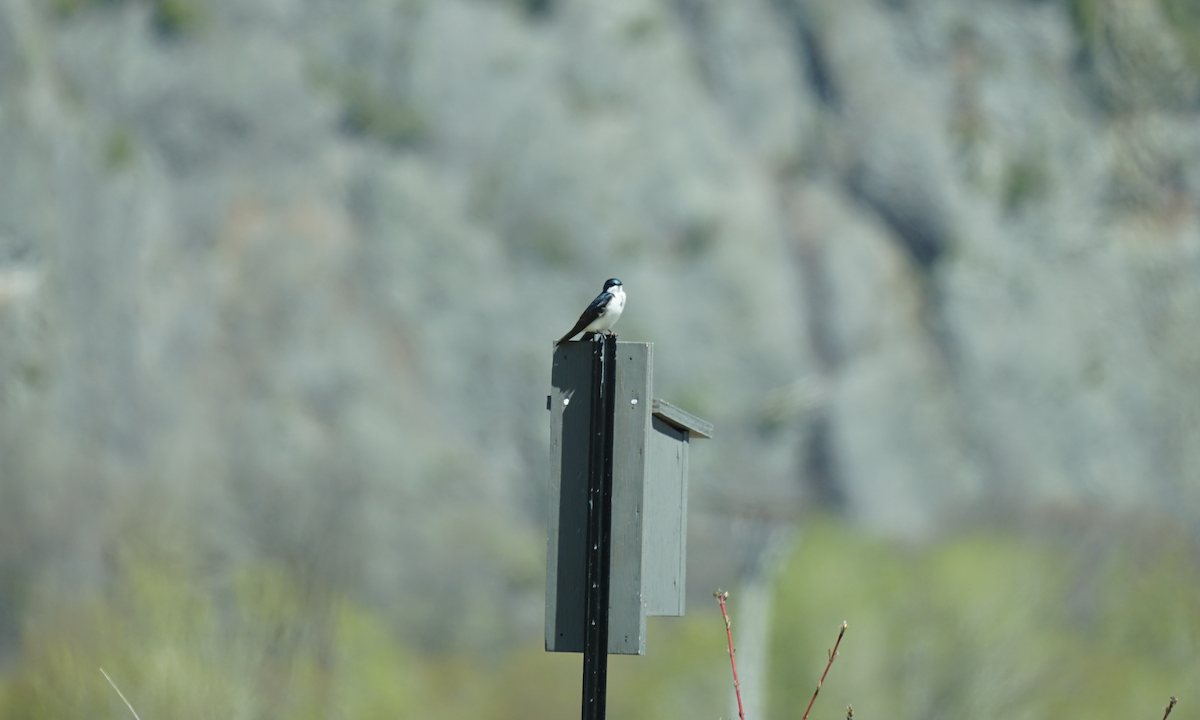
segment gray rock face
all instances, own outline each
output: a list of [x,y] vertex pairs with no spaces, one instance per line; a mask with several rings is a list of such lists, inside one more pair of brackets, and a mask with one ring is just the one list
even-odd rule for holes
[[[979,510],[1084,503],[1197,516],[1200,503],[1200,119],[1192,28],[1150,3],[1103,2],[1085,23],[1062,2],[709,0],[183,2],[174,16],[154,2],[63,3],[59,15],[31,0],[0,3],[0,391],[0,548],[35,547],[39,583],[88,583],[100,576],[115,516],[148,498],[185,513],[218,558],[281,557],[388,607],[406,586],[425,589],[403,616],[430,643],[538,626],[547,431],[543,408],[551,345],[608,276],[620,276],[630,293],[621,338],[656,342],[656,393],[716,423],[718,437],[693,453],[694,558],[712,558],[692,574],[698,584],[723,573],[727,516],[784,517],[821,505],[900,534],[920,537]],[[34,573],[27,555],[0,555],[0,595],[8,577]]]

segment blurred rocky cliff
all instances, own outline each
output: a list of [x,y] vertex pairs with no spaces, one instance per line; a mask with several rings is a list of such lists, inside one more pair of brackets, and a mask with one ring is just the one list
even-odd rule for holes
[[623,279],[630,297],[619,335],[656,343],[656,394],[714,422],[718,437],[693,453],[693,574],[732,560],[721,529],[736,517],[787,520],[812,507],[842,512],[865,526],[919,538],[976,513],[1095,505],[1200,518],[1200,8],[1187,0],[0,0],[0,654],[14,647],[23,610],[41,593],[72,593],[98,585],[129,536],[185,537],[216,584],[223,568],[267,556],[387,610],[428,644],[540,627],[550,345],[611,275]]

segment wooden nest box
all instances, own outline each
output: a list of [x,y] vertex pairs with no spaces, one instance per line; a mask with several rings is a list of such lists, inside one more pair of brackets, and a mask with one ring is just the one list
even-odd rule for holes
[[[653,344],[617,341],[612,431],[611,548],[609,587],[607,652],[613,654],[645,654],[646,616],[683,616],[685,603],[686,537],[689,440],[711,437],[712,425],[652,395]],[[548,652],[584,652],[586,564],[589,486],[589,448],[592,413],[593,342],[567,342],[556,348],[553,356],[551,410],[550,497],[548,530],[545,641]]]

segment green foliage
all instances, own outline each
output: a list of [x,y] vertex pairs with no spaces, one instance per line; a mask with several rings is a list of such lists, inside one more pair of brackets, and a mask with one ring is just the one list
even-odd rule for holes
[[[202,27],[206,19],[205,11],[201,0],[147,0],[152,10],[151,19],[155,31],[165,37],[178,37],[193,33]],[[133,0],[53,0],[51,7],[55,15],[61,19],[70,17],[83,10],[94,7],[113,6]]]
[[[134,531],[131,541],[137,553],[115,552],[118,569],[107,591],[93,597],[43,601],[28,618],[21,657],[12,674],[0,677],[0,718],[39,720],[127,716],[127,710],[99,671],[104,668],[142,718],[210,718],[214,720],[338,718],[372,720],[405,717],[517,720],[570,716],[578,711],[580,684],[578,655],[545,653],[537,637],[489,656],[461,653],[426,655],[412,652],[383,618],[344,598],[303,581],[287,568],[273,564],[248,565],[223,582],[210,578],[178,548]],[[688,621],[666,620],[652,630],[652,649],[649,657],[611,659],[609,684],[612,715],[638,719],[715,714],[726,705],[727,690],[719,615],[701,611]]]
[[1018,211],[1030,202],[1042,197],[1049,189],[1051,184],[1044,156],[1031,152],[1025,152],[1011,159],[1005,175],[1002,200],[1005,210],[1011,213]]
[[[608,716],[637,720],[650,720],[656,718],[716,717],[728,707],[731,687],[722,621],[715,605],[699,607],[687,619],[648,618],[648,647],[646,656],[610,656],[608,671]],[[569,717],[578,713],[581,694],[580,660],[577,654],[546,653],[539,644],[531,643],[515,650],[500,663],[501,670],[487,673],[474,672],[475,688],[457,690],[477,695],[479,703],[475,708],[462,707],[454,714],[443,706],[436,717],[491,718],[498,720],[524,720]]]
[[[1108,19],[1110,3],[1125,2],[1129,0],[1065,0],[1077,29],[1088,45],[1099,41],[1105,30]],[[1200,5],[1193,0],[1157,0],[1172,29],[1176,31],[1186,46],[1190,37],[1200,28]]]
[[1161,0],[1168,21],[1179,36],[1190,65],[1195,71],[1200,72],[1200,4],[1194,0]]
[[55,15],[60,18],[66,18],[83,9],[90,6],[107,5],[113,5],[125,2],[127,0],[53,0],[51,7]]
[[[1038,539],[979,529],[930,548],[905,548],[863,536],[840,524],[812,522],[780,576],[774,609],[769,685],[772,716],[793,718],[807,702],[842,620],[851,624],[813,715],[834,718],[851,702],[861,717],[1148,717],[1175,694],[1186,708],[1200,701],[1200,555],[1184,534],[1156,525],[1147,532],[1102,526],[1077,539],[1063,533]],[[21,654],[11,673],[0,677],[0,718],[35,720],[126,716],[126,709],[98,670],[103,666],[143,718],[270,719],[435,717],[441,719],[533,720],[569,716],[579,711],[579,656],[544,653],[539,638],[486,653],[451,652],[431,655],[414,651],[382,617],[277,563],[248,564],[222,580],[189,557],[185,545],[162,540],[163,529],[142,530],[135,525],[122,533],[127,545],[110,552],[115,571],[104,592],[65,600],[43,597],[29,603]],[[729,707],[730,681],[722,621],[715,607],[700,605],[685,619],[651,619],[647,657],[610,657],[609,704],[611,716],[635,719],[717,716]],[[412,606],[423,590],[401,603]]]
[[624,28],[624,36],[632,43],[641,43],[652,39],[657,35],[663,32],[666,24],[663,18],[656,14],[646,13],[637,16],[627,22]]
[[[1192,0],[1149,0],[1150,4],[1129,3],[1125,0],[1065,0],[1080,38],[1083,58],[1095,69],[1098,58],[1113,54],[1108,73],[1098,72],[1095,77],[1111,108],[1125,110],[1144,104],[1190,106],[1195,100],[1197,76],[1200,70],[1200,4]],[[1142,21],[1130,23],[1131,13],[1142,16]],[[1144,26],[1148,20],[1154,30],[1149,31]]]
[[128,128],[118,127],[111,132],[105,144],[104,160],[106,167],[115,171],[127,168],[133,161],[136,150],[133,137]]
[[205,18],[203,8],[198,0],[154,0],[153,7],[152,22],[157,32],[166,37],[179,37],[195,32],[203,26]]
[[425,136],[427,129],[425,120],[415,108],[393,95],[382,90],[367,75],[360,73],[338,73],[326,71],[314,74],[316,83],[333,91],[344,104],[342,126],[348,133],[376,138],[395,148],[403,148],[415,145]]
[[715,601],[710,602],[693,607],[687,620],[671,618],[649,618],[647,625],[648,647],[646,657],[623,657],[610,660],[611,716],[636,719],[706,717],[721,716],[729,708],[732,689],[723,623]]
[[1101,26],[1101,3],[1106,0],[1066,0],[1077,31],[1085,39],[1085,44],[1089,43],[1089,39],[1096,37]]
[[1200,554],[1182,536],[1157,527],[1148,534],[1114,529],[1105,545],[1092,536],[1082,540],[1047,539],[1037,541],[982,529],[926,550],[907,549],[857,535],[838,525],[817,524],[805,534],[781,577],[775,609],[770,698],[773,717],[793,717],[806,703],[843,619],[851,625],[817,705],[842,709],[849,703],[864,717],[918,718],[939,717],[1150,717],[1172,694],[1193,707],[1200,699]]
[[354,712],[346,717],[375,718],[415,704],[413,664],[374,617],[346,602],[306,590],[282,569],[270,566],[247,568],[234,579],[231,587],[217,593],[188,575],[183,565],[142,557],[122,569],[119,579],[105,595],[66,602],[47,601],[27,626],[21,659],[12,681],[0,685],[0,718],[86,718],[115,715],[119,700],[98,669],[104,668],[143,717],[250,718],[328,717],[335,708]]

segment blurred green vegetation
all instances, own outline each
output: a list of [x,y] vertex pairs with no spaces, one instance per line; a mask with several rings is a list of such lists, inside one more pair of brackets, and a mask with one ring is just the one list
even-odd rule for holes
[[[863,535],[842,523],[810,522],[780,576],[775,598],[769,676],[771,718],[797,717],[807,702],[843,619],[851,625],[811,717],[840,717],[849,703],[860,717],[916,718],[943,717],[1153,717],[1173,694],[1184,708],[1200,705],[1200,554],[1183,533],[1166,526],[1091,525],[1079,534],[973,529],[933,546],[908,547]],[[529,719],[574,716],[580,701],[580,656],[544,653],[539,636],[504,650],[421,652],[376,612],[313,583],[284,564],[250,563],[223,580],[167,543],[150,543],[144,536],[137,552],[113,552],[113,577],[101,593],[67,599],[41,598],[27,614],[21,657],[0,682],[0,719],[124,717],[127,711],[98,670],[104,668],[143,718],[384,718],[405,717]],[[716,604],[694,604],[687,619],[651,619],[647,657],[610,657],[609,708],[612,717],[638,719],[714,717],[729,713],[731,685],[722,623]],[[738,592],[730,599],[738,640]]]
[[1195,70],[1200,71],[1200,4],[1194,0],[1161,0],[1168,21],[1180,36],[1183,48],[1188,57],[1189,63]]
[[1006,211],[1010,213],[1017,212],[1031,202],[1043,197],[1049,190],[1051,186],[1049,175],[1048,164],[1043,154],[1032,152],[1024,152],[1010,158],[1005,175],[1003,193],[1003,204]]
[[796,717],[806,705],[843,619],[851,624],[817,705],[817,718],[842,712],[851,703],[859,716],[896,718],[1154,717],[1174,694],[1183,708],[1200,705],[1200,554],[1183,533],[1168,526],[1103,525],[1082,532],[1018,535],[1010,531],[978,529],[928,549],[908,548],[866,537],[838,524],[818,523],[808,529],[782,574],[774,610],[770,681],[772,718]]
[[[1196,46],[1200,38],[1200,4],[1192,0],[1157,0],[1168,23],[1179,39],[1188,54],[1193,68],[1200,70],[1200,47]],[[1086,48],[1090,53],[1092,43],[1101,41],[1106,30],[1105,26],[1111,13],[1111,4],[1115,0],[1066,0],[1077,29],[1084,38]]]
[[136,155],[136,147],[132,132],[126,127],[117,127],[110,132],[104,147],[104,163],[107,168],[114,171],[124,170],[131,165]]
[[153,0],[153,23],[156,30],[163,36],[172,37],[182,36],[199,30],[205,22],[205,14],[202,5],[196,0]]
[[309,67],[309,78],[315,86],[333,94],[343,103],[341,126],[344,131],[353,135],[374,138],[396,149],[412,147],[424,139],[428,131],[426,119],[410,104],[406,102],[394,92],[387,91],[378,81],[362,71],[338,69],[314,64]]
[[1116,55],[1107,74],[1101,73],[1096,77],[1113,110],[1129,110],[1146,104],[1189,107],[1195,103],[1197,77],[1200,73],[1200,4],[1193,0],[1150,0],[1146,3],[1128,3],[1123,0],[1066,0],[1079,37],[1083,57],[1094,70],[1097,59],[1107,54]]
[[666,30],[667,24],[664,18],[659,15],[650,12],[638,15],[627,22],[624,28],[625,38],[632,44],[645,42],[652,39]]
[[[202,28],[206,20],[206,13],[201,0],[149,0],[151,11],[151,19],[154,29],[163,37],[178,37],[192,33]],[[84,9],[95,6],[117,5],[131,0],[52,0],[51,7],[57,17],[65,19]]]
[[[112,583],[100,594],[66,600],[43,600],[27,620],[21,657],[12,672],[0,677],[0,719],[128,717],[126,708],[100,672],[103,667],[137,711],[144,718],[280,719],[339,718],[370,720],[399,717],[528,719],[561,717],[579,712],[581,656],[545,653],[539,636],[499,654],[455,652],[422,654],[409,648],[386,619],[345,598],[308,584],[287,567],[266,563],[245,567],[228,583],[201,580],[203,568],[174,554],[153,552],[118,559]],[[711,617],[653,627],[653,654],[648,658],[613,658],[610,663],[610,706],[614,716],[634,718],[674,717],[682,710],[711,715],[724,704],[723,639]]]
[[126,0],[53,0],[50,6],[55,14],[60,18],[65,18],[81,10],[86,7],[107,4],[118,4]]

